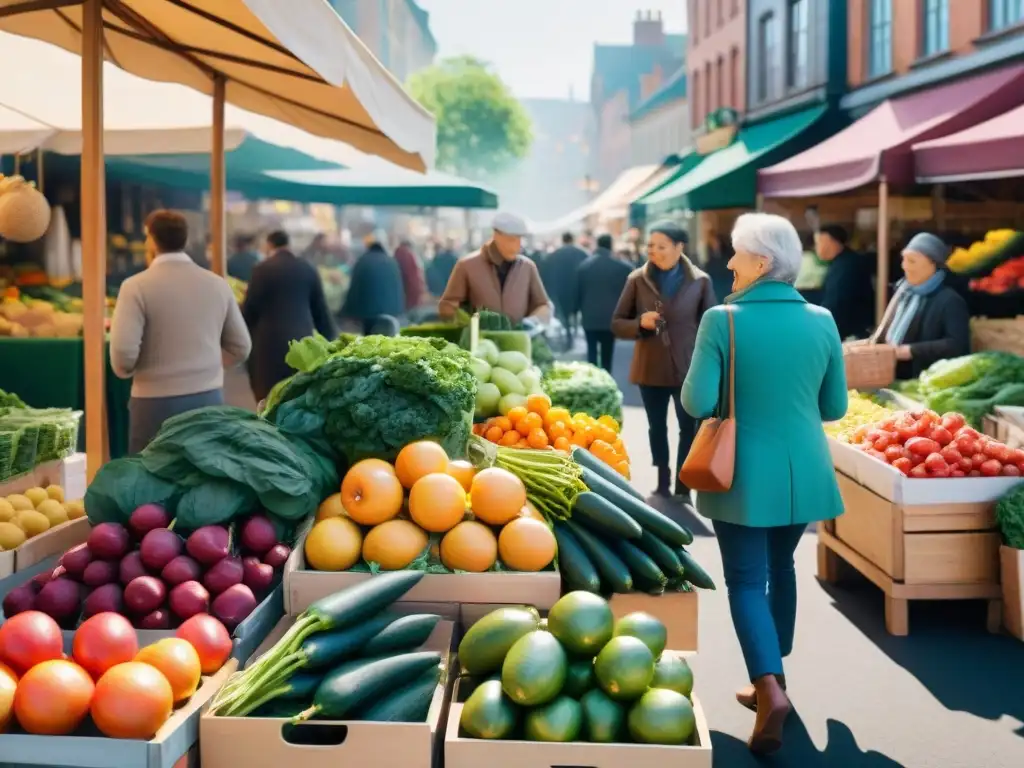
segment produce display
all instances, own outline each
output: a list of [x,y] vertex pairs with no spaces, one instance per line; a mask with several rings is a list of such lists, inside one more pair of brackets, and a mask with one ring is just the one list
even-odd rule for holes
[[475,417],[481,419],[506,413],[513,408],[524,406],[528,396],[543,394],[540,370],[531,366],[529,357],[521,352],[513,351],[500,352],[495,343],[484,338],[479,343],[470,362],[471,369],[479,384],[476,396]]
[[1024,550],[1024,483],[1017,486],[997,502],[995,509],[996,524],[1000,531],[1003,542],[1007,547]]
[[462,678],[460,685],[472,689],[462,708],[460,727],[462,737],[481,739],[517,739],[549,742],[636,743],[670,745],[693,744],[696,726],[692,703],[693,675],[684,658],[665,652],[668,632],[660,620],[646,613],[631,613],[615,621],[611,608],[602,597],[577,590],[562,597],[551,609],[545,624],[531,608],[507,606],[484,617],[468,629],[459,645],[459,659],[464,672],[475,679]]
[[211,613],[231,631],[246,618],[273,586],[289,554],[289,546],[278,541],[273,524],[264,516],[253,516],[240,524],[235,541],[228,527],[208,524],[183,537],[177,532],[168,512],[158,504],[145,504],[134,511],[126,526],[111,521],[94,526],[86,542],[65,551],[56,567],[9,591],[2,604],[7,618],[28,611],[42,611],[67,629],[78,625],[79,621],[104,612],[123,614],[139,629],[167,629],[200,614]]
[[527,489],[518,476],[502,468],[490,468],[479,472],[465,461],[451,461],[439,444],[422,440],[402,448],[393,465],[377,459],[362,460],[345,473],[340,492],[324,501],[303,546],[307,564],[314,570],[343,571],[357,566],[374,572],[410,569],[431,572],[541,571],[551,566],[557,549],[554,536],[542,516],[527,501]]
[[970,275],[982,275],[990,273],[997,265],[1019,254],[1024,246],[1024,233],[1009,229],[990,230],[983,239],[972,244],[967,248],[955,248],[947,262],[947,267],[955,273]]
[[44,409],[29,408],[15,395],[11,395],[0,390],[0,482],[25,474],[40,464],[65,458],[76,450],[81,412],[58,408]]
[[226,279],[230,286],[238,304],[243,304],[247,292],[248,286],[246,282],[227,275]]
[[957,413],[948,413],[940,417],[934,410],[896,412],[876,423],[859,427],[850,438],[853,445],[873,457],[888,464],[910,478],[1017,477],[1024,475],[1024,450],[1011,448],[988,437],[966,424],[964,416]]
[[607,415],[621,423],[623,396],[612,376],[601,368],[583,362],[556,362],[545,374],[541,383],[544,392],[549,395],[554,406],[567,409],[570,413],[585,413],[595,418]]
[[[224,627],[208,616],[198,616],[179,629],[178,636],[166,638],[140,649],[135,629],[123,616],[105,611],[88,618],[75,632],[70,656],[65,656],[60,626],[51,617],[38,611],[26,611],[7,619],[0,627],[0,731],[8,724],[16,724],[25,733],[44,736],[74,735],[89,720],[104,737],[150,740],[172,714],[174,708],[187,702],[199,687],[202,675],[215,673],[227,661],[232,647]],[[200,626],[204,619],[216,625],[213,630]],[[195,646],[190,638],[198,638]]]
[[1005,294],[1017,290],[1024,289],[1024,256],[1017,256],[995,267],[989,275],[970,280],[970,289],[979,292],[997,295]]
[[234,717],[251,716],[289,718],[296,722],[309,719],[399,722],[425,722],[445,661],[440,653],[417,650],[427,641],[441,617],[433,614],[396,615],[386,610],[420,580],[423,572],[405,571],[385,574],[315,602],[301,614],[277,643],[227,682],[212,702],[210,710],[215,716]]
[[[543,335],[529,333],[523,323],[513,324],[507,316],[487,310],[483,310],[478,313],[480,338],[492,342],[500,352],[516,351],[525,355],[533,365],[546,371],[555,361],[553,352]],[[433,322],[407,326],[400,331],[402,336],[438,337],[459,345],[470,350],[471,338],[470,326],[471,316],[461,309],[453,322]]]
[[899,384],[900,391],[921,402],[933,411],[942,412],[953,411],[962,414],[970,425],[980,430],[982,417],[1000,405],[1024,405],[1024,357],[1004,352],[984,351],[952,359],[939,361],[932,365],[916,380]]
[[823,426],[826,434],[843,442],[851,442],[851,438],[854,432],[860,427],[873,424],[886,418],[893,412],[892,408],[877,402],[869,396],[851,389],[848,395],[848,406],[846,414],[838,421],[827,423]]
[[85,515],[84,505],[81,500],[65,502],[63,489],[57,485],[51,485],[45,488],[37,487],[30,488],[19,494],[12,494],[6,497],[0,497],[0,551],[16,549],[27,540],[44,533],[52,528]]

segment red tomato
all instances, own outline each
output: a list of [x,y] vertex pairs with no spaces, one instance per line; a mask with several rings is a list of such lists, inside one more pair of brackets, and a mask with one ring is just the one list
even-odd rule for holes
[[874,446],[875,450],[884,452],[888,447],[898,442],[898,437],[894,434],[886,432],[882,432],[880,436],[874,442]]
[[1016,464],[1007,464],[1002,467],[1001,476],[1019,477],[1023,474]]
[[986,477],[994,477],[999,475],[1002,471],[1002,465],[997,459],[991,459],[984,462],[979,468],[982,475]]
[[965,426],[965,418],[960,414],[953,412],[944,414],[941,418],[940,424],[952,433],[955,434]]
[[956,437],[958,438],[962,436],[968,436],[971,438],[976,440],[981,437],[981,434],[976,430],[969,426],[965,426],[956,433]]
[[1024,463],[1024,449],[1018,448],[1011,450],[1009,459],[1012,463],[1017,464]]
[[210,675],[218,671],[231,655],[232,645],[231,636],[221,622],[208,614],[196,614],[184,622],[176,632],[176,636],[187,641],[196,649],[199,656],[203,674]]
[[979,452],[971,456],[972,465],[973,469],[980,470],[980,467],[990,459],[984,454]]
[[985,455],[1002,463],[1010,461],[1011,457],[1011,453],[1007,446],[997,442],[991,441],[985,445],[982,451]]
[[884,451],[885,456],[887,461],[892,464],[903,456],[903,448],[898,445],[889,445]]
[[897,425],[896,432],[901,442],[906,442],[915,437],[919,436],[916,424],[912,423],[908,424],[905,423]]
[[936,441],[923,437],[915,437],[907,441],[906,447],[911,453],[923,456],[927,456],[930,454],[939,452],[941,447]]
[[980,477],[982,476],[980,471],[976,469],[972,469],[969,473],[968,471],[968,477]]
[[0,660],[4,661],[18,673],[22,675],[38,663],[63,658],[63,641],[59,625],[49,616],[38,611],[26,611],[12,617],[0,625]]
[[949,466],[943,463],[941,467],[936,466],[935,470],[930,470],[928,474],[930,478],[947,478],[951,476],[951,470]]
[[903,474],[909,476],[910,472],[913,467],[912,463],[909,458],[901,457],[896,459],[892,462],[892,466]]
[[966,473],[960,469],[952,469],[950,475],[953,478],[962,478],[966,477]]
[[883,437],[882,436],[886,433],[876,427],[870,430],[865,437],[867,441],[873,444]]
[[942,449],[941,454],[948,464],[953,465],[958,465],[963,458],[960,452],[952,445],[947,445]]
[[107,669],[117,664],[133,660],[139,650],[136,632],[129,621],[121,615],[110,612],[105,612],[93,616],[85,621],[77,630],[74,637],[72,654],[73,660],[81,666],[97,681]]
[[19,682],[14,701],[15,715],[21,727],[30,733],[38,735],[67,735],[76,729],[88,713],[94,690],[94,683],[83,669],[72,662],[58,659],[46,661],[33,667]]
[[866,452],[869,456],[883,462],[887,462],[885,455],[883,452],[870,448]]
[[917,465],[912,468],[909,476],[912,478],[917,478],[919,479],[928,477],[928,472],[923,463],[918,465]]
[[952,435],[949,430],[941,426],[937,426],[930,431],[930,438],[935,441],[941,446],[945,446],[951,443],[953,439]]
[[948,469],[948,465],[946,459],[941,454],[936,452],[928,455],[924,463],[925,468],[931,473],[933,473],[941,469]]
[[955,439],[956,446],[962,455],[969,456],[979,452],[980,448],[976,439],[968,435],[961,435]]
[[958,468],[962,471],[966,473],[970,472],[973,468],[973,463],[971,459],[967,457],[964,457],[960,460]]
[[1024,474],[1024,462],[1020,462],[1016,464],[1018,468],[1021,472],[1023,476]]
[[854,444],[860,444],[865,440],[867,435],[870,430],[869,426],[864,425],[856,429],[853,434],[853,440]]
[[894,432],[896,427],[896,418],[888,418],[878,423],[878,428],[884,431],[889,432]]

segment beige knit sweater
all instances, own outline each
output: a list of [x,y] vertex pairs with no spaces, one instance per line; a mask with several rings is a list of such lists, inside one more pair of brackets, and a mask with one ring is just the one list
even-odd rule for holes
[[121,286],[111,327],[110,340],[111,367],[120,378],[133,378],[132,396],[142,398],[169,397],[194,394],[222,388],[224,365],[245,361],[251,349],[251,340],[232,291],[224,279],[198,266],[185,253],[161,254],[147,270],[126,280]]

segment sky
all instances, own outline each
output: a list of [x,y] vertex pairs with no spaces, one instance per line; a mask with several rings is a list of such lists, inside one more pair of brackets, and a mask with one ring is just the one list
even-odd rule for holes
[[588,99],[594,42],[629,44],[632,36],[632,23],[638,11],[661,11],[667,33],[685,32],[687,0],[508,0],[417,0],[430,14],[431,29],[438,43],[440,57],[471,55],[490,62],[518,98],[568,98],[571,89],[578,100]]

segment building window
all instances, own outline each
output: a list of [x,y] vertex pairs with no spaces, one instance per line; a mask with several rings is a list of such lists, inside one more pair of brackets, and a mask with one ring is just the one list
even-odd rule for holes
[[704,103],[706,114],[709,114],[716,109],[713,99],[714,94],[712,78],[712,66],[710,61],[705,64],[704,75],[705,94]]
[[931,56],[947,50],[949,46],[949,0],[924,0],[922,55]]
[[696,43],[700,37],[699,14],[701,0],[691,0],[690,6],[692,11],[692,24],[690,25],[692,29],[692,42]]
[[739,51],[738,47],[733,47],[730,54],[730,100],[728,105],[737,110],[741,108],[739,93],[740,74],[739,55]]
[[1024,21],[1024,0],[989,0],[989,29],[994,31],[999,30],[1015,25]]
[[758,39],[757,102],[764,102],[774,97],[775,85],[777,81],[776,74],[778,63],[778,33],[777,22],[774,13],[768,13],[761,16],[758,23]]
[[693,96],[691,106],[691,122],[694,127],[699,126],[704,116],[702,112],[703,105],[701,102],[701,74],[699,70],[694,70],[692,74],[692,84]]
[[709,35],[712,31],[711,22],[712,13],[711,12],[711,5],[714,0],[706,0],[704,18],[705,16],[705,37]]
[[729,102],[726,99],[726,86],[724,57],[719,55],[716,65],[716,83],[717,89],[716,106],[720,108],[728,106]]
[[892,68],[892,0],[871,0],[869,23],[869,77],[878,77],[889,73]]
[[808,12],[809,0],[790,0],[788,11],[787,70],[786,76],[788,88],[801,88],[806,87],[808,80],[808,63],[809,35]]

